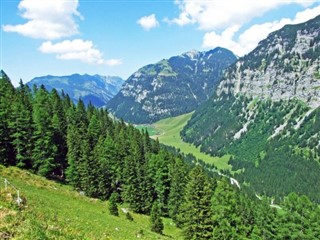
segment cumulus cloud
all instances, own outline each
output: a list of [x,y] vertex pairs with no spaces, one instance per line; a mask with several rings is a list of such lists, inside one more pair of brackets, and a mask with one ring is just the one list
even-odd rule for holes
[[102,53],[97,49],[93,45],[92,41],[85,41],[81,39],[76,39],[71,41],[67,40],[53,44],[50,40],[45,42],[39,47],[39,51],[43,53],[52,54],[56,54],[56,58],[64,60],[79,60],[85,63],[94,64],[105,64],[111,66],[122,64],[121,60],[112,59],[110,60],[105,60]]
[[155,14],[152,14],[148,16],[145,16],[139,19],[137,22],[141,27],[148,31],[149,30],[158,26],[159,26],[159,23],[156,18]]
[[77,23],[75,19],[77,18],[84,19],[77,10],[79,4],[78,0],[70,0],[66,1],[56,0],[55,1],[51,0],[23,0],[19,3],[18,7],[21,13],[20,12],[21,17],[27,20],[27,22],[23,24],[11,25],[4,25],[3,30],[7,32],[15,32],[20,34],[24,36],[39,39],[45,39],[50,40],[65,37],[71,36],[79,32]]
[[254,18],[261,16],[265,13],[282,5],[286,5],[294,3],[307,6],[317,1],[315,0],[302,1],[296,0],[287,0],[283,1],[275,0],[265,0],[261,1],[251,0],[213,0],[201,1],[179,0],[174,1],[179,6],[180,13],[178,17],[171,20],[167,20],[168,22],[177,24],[182,26],[189,24],[198,24],[199,28],[207,31],[224,29],[235,23],[242,25]]
[[315,17],[319,14],[320,10],[320,6],[312,8],[297,13],[294,19],[284,18],[280,20],[271,22],[267,22],[262,24],[257,24],[252,26],[241,33],[237,39],[234,38],[235,34],[239,31],[239,25],[228,28],[220,34],[218,34],[214,31],[209,32],[204,35],[202,48],[213,48],[219,46],[227,48],[231,50],[239,56],[241,56],[249,52],[255,48],[259,42],[268,36],[268,34],[281,28],[287,24],[296,24],[304,22],[310,19]]

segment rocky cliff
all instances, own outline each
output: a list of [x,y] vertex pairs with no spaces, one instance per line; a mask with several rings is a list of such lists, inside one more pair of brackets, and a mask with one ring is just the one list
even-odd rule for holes
[[278,31],[271,33],[268,38],[260,42],[256,49],[244,57],[239,59],[235,65],[227,71],[218,88],[217,94],[221,95],[222,92],[236,94],[241,93],[247,96],[257,97],[265,99],[269,98],[273,100],[289,100],[295,98],[299,99],[305,102],[310,106],[314,108],[320,105],[320,15],[318,17],[302,24],[294,25],[288,25]]
[[232,156],[229,161],[236,179],[253,194],[264,194],[275,197],[283,197],[291,192],[296,192],[307,195],[316,201],[320,202],[319,186],[320,164],[320,71],[319,67],[320,55],[320,15],[318,17],[302,24],[286,26],[278,31],[272,33],[264,40],[250,53],[240,59],[226,70],[214,96],[199,107],[181,133],[182,138],[186,141],[200,147],[202,151],[214,155],[227,155]]

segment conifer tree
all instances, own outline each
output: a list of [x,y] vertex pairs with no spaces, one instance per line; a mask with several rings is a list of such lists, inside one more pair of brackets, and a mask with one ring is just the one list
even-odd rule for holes
[[66,159],[67,151],[67,121],[66,112],[63,105],[63,101],[56,90],[54,88],[50,93],[50,99],[52,106],[52,120],[53,138],[53,142],[57,147],[57,153],[55,156],[55,162],[57,166],[55,170],[55,175],[58,175],[61,180],[65,177],[65,170],[67,166],[67,157]]
[[159,154],[153,154],[149,157],[148,166],[148,170],[149,174],[148,175],[150,180],[148,182],[152,182],[152,189],[148,189],[151,195],[154,195],[158,203],[162,216],[168,215],[168,202],[170,190],[170,182],[171,182],[169,174],[169,167],[171,163],[172,165],[172,160],[169,155],[164,151],[160,151]]
[[117,151],[114,142],[110,136],[105,137],[101,136],[96,147],[95,153],[95,157],[98,162],[99,167],[98,172],[99,172],[97,176],[98,182],[98,186],[99,192],[102,198],[105,199],[109,198],[110,194],[118,191],[119,177],[119,172],[121,171],[119,168],[117,158]]
[[14,100],[15,94],[15,90],[8,77],[1,69],[0,74],[0,163],[6,165],[14,165],[15,161],[14,147],[12,143],[11,132],[9,125],[10,119],[12,112],[11,105]]
[[155,232],[159,234],[162,234],[164,226],[163,223],[160,212],[159,204],[156,202],[154,202],[152,208],[150,218],[150,223],[151,231]]
[[88,160],[88,151],[90,151],[89,145],[88,132],[87,134],[88,124],[87,115],[85,107],[83,102],[80,98],[75,110],[73,107],[69,108],[67,115],[68,120],[67,141],[68,151],[67,155],[68,165],[69,165],[66,171],[66,177],[68,182],[73,186],[78,189],[83,189],[88,183],[87,179],[82,179],[83,176],[87,177],[86,173],[88,165],[84,163]]
[[183,213],[184,221],[183,225],[185,238],[188,239],[195,239],[199,240],[212,238],[212,214],[211,205],[212,187],[204,171],[201,166],[197,166],[189,173],[189,181],[186,187],[185,200],[183,207]]
[[12,104],[12,112],[11,119],[9,123],[12,142],[15,152],[16,160],[15,164],[19,167],[24,168],[32,168],[32,147],[33,149],[32,134],[33,130],[32,123],[32,110],[30,92],[29,88],[23,84],[20,79],[20,85],[17,91],[15,100]]
[[56,163],[54,161],[58,150],[56,146],[53,141],[53,131],[51,121],[52,112],[51,111],[51,106],[48,97],[48,93],[43,85],[36,91],[33,107],[33,115],[34,129],[35,129],[33,137],[34,141],[33,158],[34,164],[34,168],[40,175],[45,176],[50,176],[53,172],[56,167]]
[[174,162],[171,167],[170,170],[170,180],[171,178],[170,192],[168,197],[169,199],[168,201],[169,215],[173,220],[176,224],[177,226],[181,226],[182,220],[180,215],[181,207],[184,201],[184,197],[186,184],[188,179],[188,175],[185,163],[183,161],[181,158],[175,158]]
[[77,126],[71,123],[68,125],[67,136],[67,145],[68,149],[67,156],[68,166],[66,170],[66,178],[67,182],[75,188],[80,190],[80,174],[78,170],[79,165],[79,161],[81,154],[81,150],[79,146],[79,145],[81,141],[81,136],[78,131]]

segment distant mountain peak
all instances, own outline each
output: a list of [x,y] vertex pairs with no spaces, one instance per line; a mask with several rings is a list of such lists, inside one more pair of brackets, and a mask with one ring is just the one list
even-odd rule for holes
[[173,116],[192,111],[201,103],[210,97],[224,69],[231,64],[236,61],[236,57],[231,51],[221,48],[219,54],[204,52],[193,50],[178,56],[174,56],[168,59],[164,59],[154,64],[150,64],[143,67],[131,75],[125,83],[120,91],[106,106],[118,117],[133,123],[144,123],[153,122],[163,118]]
[[194,59],[201,53],[198,51],[193,49],[193,50],[187,52],[181,55],[189,57],[190,59]]
[[81,98],[87,105],[90,101],[95,107],[101,107],[105,105],[120,89],[124,81],[122,78],[115,76],[104,76],[96,74],[94,75],[85,74],[81,75],[82,74],[75,73],[75,74],[64,76],[55,76],[49,75],[41,77],[37,77],[33,79],[27,83],[30,87],[35,84],[39,86],[44,85],[50,91],[53,87],[59,91],[63,91],[70,96],[70,97],[75,103]]

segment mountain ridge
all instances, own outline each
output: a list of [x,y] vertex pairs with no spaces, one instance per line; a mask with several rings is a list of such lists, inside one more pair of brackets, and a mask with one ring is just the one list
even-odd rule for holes
[[178,56],[174,56],[168,59],[164,59],[154,64],[149,64],[141,68],[130,76],[119,92],[107,105],[110,110],[117,117],[132,123],[150,123],[171,116],[175,116],[192,111],[204,101],[210,97],[216,84],[224,69],[236,60],[236,56],[229,50],[222,48],[217,48],[206,52],[200,52],[193,50],[182,54]]
[[96,74],[94,75],[85,74],[81,75],[82,74],[75,73],[75,74],[63,76],[55,76],[51,75],[36,77],[27,83],[28,86],[32,87],[34,84],[39,86],[43,85],[49,90],[56,88],[59,92],[64,91],[64,93],[68,94],[73,101],[76,102],[81,98],[87,106],[90,102],[97,107],[101,107],[105,105],[119,90],[124,81],[122,78],[115,76],[104,76]]
[[320,173],[320,49],[320,15],[308,22],[296,25],[289,25],[272,33],[264,40],[259,43],[258,47],[228,68],[221,80],[214,95],[197,109],[194,114],[181,133],[183,140],[193,144],[205,152],[215,156],[233,155],[228,164],[231,164],[236,177],[243,186],[250,186],[251,193],[265,194],[276,197],[282,197],[287,193],[292,191],[307,195],[316,201],[320,201],[318,177]]
[[228,69],[217,89],[218,96],[223,92],[235,95],[239,93],[252,97],[269,98],[273,100],[289,100],[293,98],[297,98],[305,102],[310,106],[314,108],[320,106],[320,40],[320,14],[319,16],[304,23],[293,25],[287,25],[281,29],[272,33],[265,39],[259,42],[258,46],[251,52],[238,60],[233,67]]

